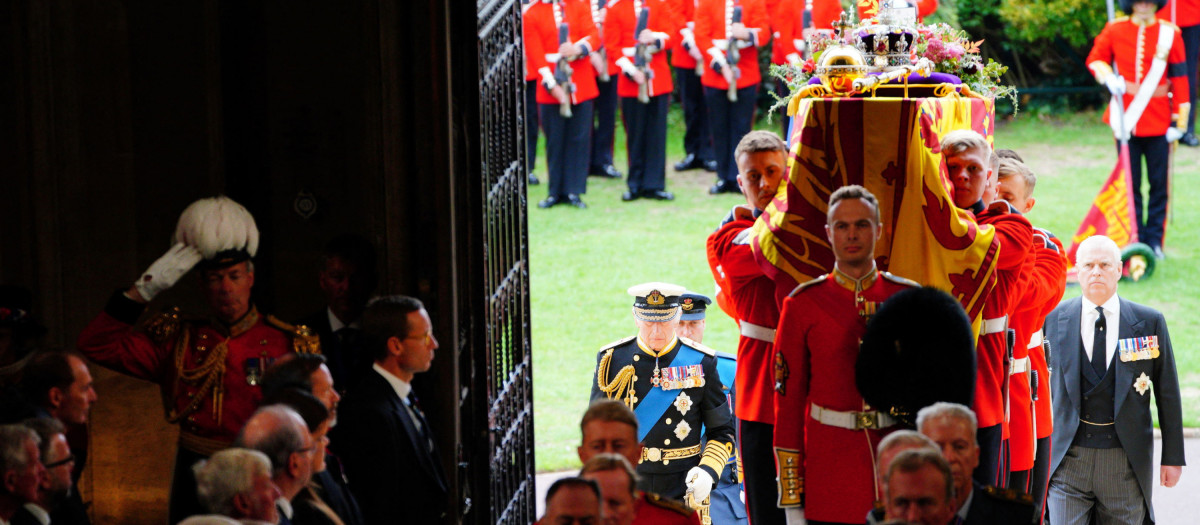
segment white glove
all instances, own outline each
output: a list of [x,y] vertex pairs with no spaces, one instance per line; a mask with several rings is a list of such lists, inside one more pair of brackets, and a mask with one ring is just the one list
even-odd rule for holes
[[1166,139],[1168,143],[1175,142],[1181,139],[1185,133],[1184,131],[1174,126],[1169,126],[1166,132]]
[[171,287],[184,275],[203,258],[200,252],[195,248],[180,242],[171,247],[166,253],[152,264],[134,284],[139,293],[147,302],[152,300],[157,294]]
[[1124,94],[1126,90],[1126,84],[1123,77],[1114,73],[1107,77],[1104,83],[1112,95],[1116,96],[1120,96]]
[[804,516],[804,509],[797,507],[784,508],[785,512],[785,516],[787,525],[807,525],[807,522]]
[[714,481],[710,474],[700,467],[697,466],[692,468],[688,473],[686,477],[686,481],[687,491],[691,493],[695,502],[699,503],[707,499],[710,494],[713,487]]

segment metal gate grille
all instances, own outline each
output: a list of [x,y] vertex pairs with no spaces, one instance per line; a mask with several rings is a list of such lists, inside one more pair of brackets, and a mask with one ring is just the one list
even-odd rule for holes
[[478,23],[479,105],[482,172],[483,222],[483,288],[487,293],[485,336],[485,349],[475,348],[474,385],[487,393],[489,465],[486,473],[474,465],[471,474],[487,479],[488,523],[529,524],[535,520],[532,388],[529,317],[529,286],[523,93],[524,63],[521,36],[521,5],[515,0],[477,1]]

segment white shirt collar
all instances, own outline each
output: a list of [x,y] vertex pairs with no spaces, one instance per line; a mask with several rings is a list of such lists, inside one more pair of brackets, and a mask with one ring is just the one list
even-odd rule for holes
[[50,525],[51,521],[50,517],[47,511],[40,506],[34,503],[24,503],[24,508],[30,513],[43,525]]
[[[1119,296],[1115,293],[1106,301],[1101,306],[1106,314],[1106,318],[1110,314],[1115,313],[1119,313]],[[1097,305],[1084,296],[1082,298],[1082,308],[1084,313],[1093,312]]]
[[[1107,330],[1105,336],[1105,363],[1111,362],[1114,354],[1118,352],[1116,348],[1119,337],[1120,315],[1120,300],[1118,294],[1114,293],[1101,307],[1104,312]],[[1085,354],[1090,360],[1092,355],[1092,349],[1094,338],[1095,323],[1097,319],[1096,305],[1085,297],[1081,297],[1081,320],[1080,333]]]
[[383,377],[393,388],[401,400],[406,404],[408,403],[407,397],[411,391],[411,384],[395,376],[382,367],[377,363],[372,365],[373,369]]
[[357,329],[361,328],[358,319],[348,324],[343,323],[332,311],[332,309],[327,307],[327,315],[330,326],[330,333],[336,333],[340,330],[347,327]]
[[284,516],[286,516],[289,521],[293,518],[294,511],[292,506],[289,500],[281,497],[275,501],[276,505]]
[[968,498],[964,502],[962,506],[956,514],[958,517],[965,521],[969,512],[970,507],[973,499],[974,489],[973,484],[971,489],[968,494]]

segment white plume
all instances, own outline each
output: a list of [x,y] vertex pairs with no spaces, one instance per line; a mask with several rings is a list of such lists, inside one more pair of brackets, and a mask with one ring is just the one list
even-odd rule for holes
[[234,249],[245,249],[251,257],[256,256],[259,240],[259,233],[253,216],[240,204],[225,196],[218,196],[198,200],[187,207],[180,216],[174,235],[173,243],[182,242],[199,250],[205,259],[212,259],[218,252]]

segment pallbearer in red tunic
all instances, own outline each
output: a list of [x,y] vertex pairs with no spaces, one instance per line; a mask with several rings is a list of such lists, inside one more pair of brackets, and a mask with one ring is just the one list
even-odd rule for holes
[[[258,312],[250,300],[255,273],[250,259],[258,248],[258,233],[252,216],[240,205],[225,197],[197,200],[182,213],[175,234],[176,244],[150,267],[132,287],[114,294],[104,309],[79,335],[78,349],[101,366],[160,385],[167,421],[179,424],[180,434],[171,492],[170,510],[171,524],[200,511],[195,482],[190,466],[230,445],[263,396],[258,382],[271,361],[290,352],[319,352],[319,339],[303,327],[295,327]],[[213,311],[211,317],[182,317],[177,308],[151,316],[145,326],[134,326],[151,299],[174,284],[195,265],[198,269],[200,285]]]
[[769,42],[768,14],[762,0],[702,0],[697,8],[695,20],[695,42],[704,55],[705,70],[701,80],[704,88],[706,107],[709,115],[717,166],[718,181],[710,190],[711,194],[738,192],[736,182],[737,170],[733,152],[738,140],[752,129],[754,105],[761,78],[758,62],[758,49]]
[[[1105,117],[1119,137],[1128,137],[1134,203],[1138,224],[1138,240],[1153,248],[1160,257],[1167,213],[1169,142],[1178,139],[1187,128],[1191,99],[1185,51],[1179,28],[1169,22],[1158,20],[1154,13],[1165,4],[1165,0],[1135,2],[1123,0],[1120,6],[1132,16],[1119,18],[1109,23],[1096,38],[1087,59],[1088,66],[1098,82],[1105,85],[1114,96],[1122,97],[1124,108],[1124,127],[1110,120],[1111,108]],[[1144,207],[1140,189],[1143,157],[1146,164],[1146,173],[1149,184],[1149,204]],[[1168,133],[1170,127],[1175,127],[1175,133]]]
[[586,207],[580,197],[586,190],[593,116],[593,101],[598,95],[596,72],[587,55],[600,48],[599,36],[592,18],[591,9],[585,0],[541,0],[524,11],[522,26],[527,68],[538,73],[540,84],[536,97],[543,129],[546,136],[546,148],[549,177],[548,198],[538,203],[540,208],[546,208],[560,204],[569,204],[581,208]]
[[783,303],[775,347],[775,411],[774,446],[778,464],[779,505],[785,509],[790,523],[801,519],[840,523],[861,523],[877,498],[873,460],[877,444],[897,421],[866,404],[856,387],[855,368],[860,338],[876,308],[890,296],[918,284],[875,269],[874,246],[882,231],[877,200],[861,186],[844,186],[830,196],[826,230],[836,262],[833,272],[797,287]]
[[983,136],[971,130],[955,130],[943,137],[942,150],[953,187],[955,206],[971,211],[979,224],[993,225],[1000,243],[996,267],[997,281],[984,303],[982,324],[977,344],[977,368],[976,391],[973,408],[978,418],[977,436],[980,448],[980,462],[975,474],[976,481],[988,486],[1005,486],[1008,478],[1002,452],[1007,420],[1006,416],[1009,372],[1012,361],[1012,346],[1009,341],[1009,318],[1021,294],[1019,284],[1022,270],[1032,245],[1032,229],[1030,223],[1006,202],[995,200],[995,177],[991,168],[991,147]]
[[[1020,407],[1013,406],[1011,441],[1012,473],[1010,477],[1010,488],[1030,494],[1034,499],[1035,515],[1041,517],[1049,476],[1050,436],[1053,428],[1050,407],[1050,384],[1042,330],[1045,317],[1057,306],[1065,290],[1067,261],[1061,242],[1049,231],[1034,226],[1030,271],[1025,273],[1026,281],[1019,286],[1024,292],[1011,323],[1016,333],[1017,345],[1015,359],[1028,358],[1028,371],[1022,372],[1023,365],[1014,365],[1009,387],[1015,390],[1025,387],[1032,398],[1027,421],[1019,420],[1016,414]],[[1008,202],[1024,214],[1031,210],[1036,202],[1032,195],[1037,178],[1017,157],[1002,158],[998,181],[998,197]],[[1022,356],[1019,352],[1023,346],[1028,355]],[[1010,154],[1004,150],[999,150],[1002,157]]]
[[774,281],[764,275],[755,260],[749,242],[754,221],[775,196],[778,186],[786,181],[786,144],[772,132],[757,129],[744,136],[734,153],[739,165],[738,183],[747,203],[737,206],[708,239],[707,246],[711,270],[727,298],[733,305],[740,331],[737,354],[738,360],[735,403],[735,413],[739,421],[739,442],[742,458],[747,509],[752,523],[758,525],[783,522],[784,517],[778,507],[773,450],[774,416],[773,362],[775,331],[779,318]]
[[673,10],[665,0],[618,0],[609,5],[606,19],[605,46],[610,52],[609,59],[620,71],[617,87],[627,139],[628,167],[627,190],[621,198],[626,202],[641,198],[672,200],[674,196],[665,190],[666,140],[667,115],[673,84],[666,51],[674,35],[678,35],[679,23]]

